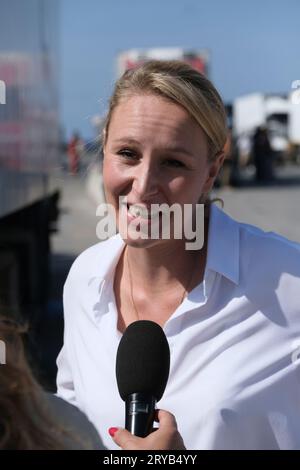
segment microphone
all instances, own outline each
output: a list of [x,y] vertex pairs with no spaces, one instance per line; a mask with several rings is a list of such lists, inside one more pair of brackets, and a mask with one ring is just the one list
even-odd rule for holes
[[154,418],[156,402],[160,400],[164,392],[168,380],[170,365],[170,352],[168,342],[162,329],[157,323],[146,320],[139,320],[129,325],[123,335],[118,348],[116,362],[116,375],[119,393],[123,401],[125,401],[125,428],[132,434],[136,436],[143,437],[147,436],[152,430]]

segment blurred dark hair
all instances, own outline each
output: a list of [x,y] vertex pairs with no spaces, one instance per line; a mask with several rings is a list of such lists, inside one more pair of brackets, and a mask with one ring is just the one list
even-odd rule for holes
[[42,389],[33,376],[25,357],[22,336],[27,330],[26,326],[18,324],[17,322],[0,316],[0,340],[4,341],[6,348],[6,364],[0,364],[0,449],[23,450],[39,450],[63,449],[62,437],[67,433],[55,423],[48,414],[45,404],[45,395]]

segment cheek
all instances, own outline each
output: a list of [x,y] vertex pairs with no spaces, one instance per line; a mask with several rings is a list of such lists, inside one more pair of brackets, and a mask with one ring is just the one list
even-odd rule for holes
[[106,157],[103,162],[103,169],[102,173],[104,190],[106,195],[106,198],[110,200],[116,196],[117,196],[120,189],[124,183],[124,177],[121,171],[119,170],[117,165],[115,165],[113,161]]
[[191,178],[181,178],[177,180],[172,181],[169,185],[169,190],[172,197],[173,202],[178,202],[182,204],[193,204],[198,203],[199,199],[203,193],[203,189],[205,182],[204,176],[194,176]]

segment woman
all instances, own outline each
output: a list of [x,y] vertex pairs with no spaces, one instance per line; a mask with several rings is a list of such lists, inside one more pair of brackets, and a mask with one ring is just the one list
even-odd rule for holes
[[[123,424],[124,405],[118,394],[114,372],[116,352],[122,333],[131,322],[143,319],[155,321],[163,327],[171,349],[171,369],[166,391],[159,405],[175,414],[181,434],[188,449],[300,448],[300,424],[299,387],[297,361],[293,361],[296,340],[300,335],[299,295],[300,283],[300,246],[274,234],[267,234],[256,227],[236,222],[209,201],[209,194],[224,160],[224,147],[227,137],[225,110],[219,94],[209,80],[187,65],[176,61],[151,61],[134,70],[125,73],[117,83],[111,100],[103,137],[103,180],[107,202],[114,207],[120,233],[88,249],[78,257],[71,269],[64,288],[65,329],[64,345],[58,359],[58,394],[84,411],[99,431],[112,423]],[[184,214],[186,207],[192,208],[192,216],[188,219],[196,235],[203,230],[205,243],[188,250],[186,235],[164,237],[163,215],[157,213],[157,204],[169,207],[178,204]],[[204,228],[197,218],[197,203],[205,203]],[[169,226],[174,230],[182,219],[170,217]],[[107,437],[101,434],[105,444],[110,447]],[[148,235],[153,226],[157,236]]]
[[[0,450],[61,450],[65,449],[74,450],[80,449],[91,450],[105,450],[96,430],[83,413],[73,406],[61,399],[44,392],[34,378],[25,358],[22,339],[25,328],[12,321],[0,317],[0,338],[1,353],[4,351],[4,359],[1,354],[0,393]],[[170,413],[160,410],[157,419],[160,424],[159,430],[144,439],[136,438],[124,429],[110,428],[110,434],[116,444],[125,449],[135,450],[150,449],[184,449],[184,445],[179,435],[174,418]]]

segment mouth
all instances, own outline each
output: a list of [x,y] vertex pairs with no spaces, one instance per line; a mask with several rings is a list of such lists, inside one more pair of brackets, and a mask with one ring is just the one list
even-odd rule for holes
[[163,212],[161,208],[159,208],[159,204],[154,204],[146,206],[145,205],[137,204],[124,203],[123,206],[126,207],[128,213],[131,217],[135,219],[139,218],[144,220],[148,220],[152,219],[156,217]]

